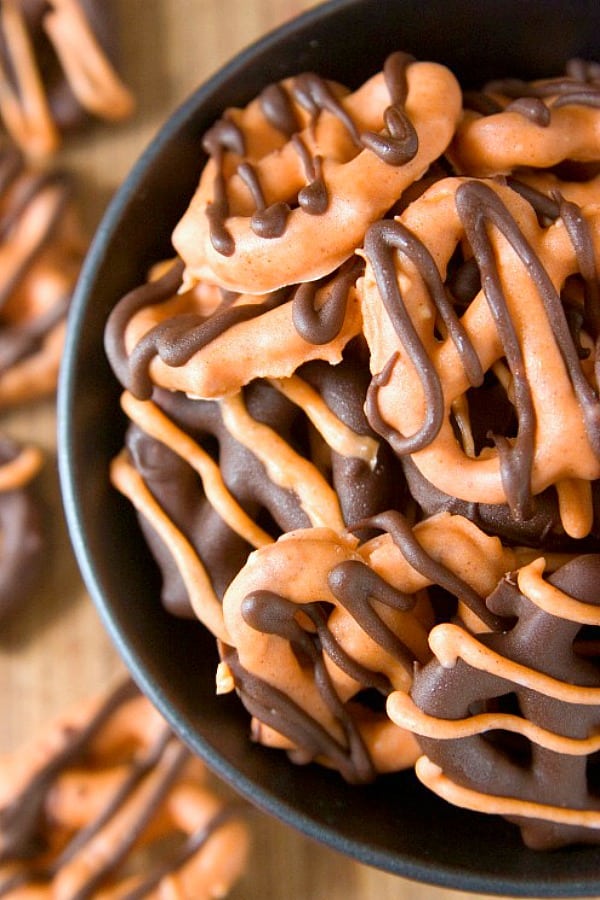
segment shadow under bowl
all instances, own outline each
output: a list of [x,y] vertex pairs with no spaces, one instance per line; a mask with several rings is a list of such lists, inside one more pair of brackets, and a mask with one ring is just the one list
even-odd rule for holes
[[348,786],[336,774],[316,766],[296,767],[282,754],[250,743],[248,717],[235,696],[217,697],[214,692],[216,653],[212,637],[198,624],[176,619],[165,612],[158,599],[159,578],[129,503],[109,486],[109,462],[122,446],[126,423],[118,407],[119,388],[103,353],[103,332],[108,315],[120,296],[144,280],[148,265],[172,253],[170,236],[196,185],[201,165],[200,137],[228,105],[244,105],[268,83],[310,69],[354,87],[378,69],[388,53],[398,49],[448,64],[465,86],[477,86],[494,77],[513,76],[528,78],[561,73],[568,58],[600,59],[600,5],[596,2],[556,2],[552,0],[453,0],[333,0],[282,27],[242,53],[201,87],[166,123],[119,190],[97,232],[74,297],[59,388],[59,460],[63,496],[70,533],[83,578],[109,632],[133,676],[177,732],[217,774],[261,808],[323,843],[367,864],[419,881],[457,889],[517,896],[591,896],[600,894],[600,849],[583,847],[538,854],[523,847],[517,830],[499,818],[465,812],[448,805],[426,792],[410,772],[386,777],[367,787]]

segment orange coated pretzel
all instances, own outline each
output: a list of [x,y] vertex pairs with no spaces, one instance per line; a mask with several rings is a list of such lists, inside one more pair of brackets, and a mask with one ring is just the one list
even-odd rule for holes
[[600,141],[600,83],[597,66],[577,60],[568,65],[566,77],[541,80],[527,83],[512,79],[492,83],[485,88],[482,95],[476,95],[472,104],[476,109],[469,109],[469,93],[465,99],[465,113],[457,129],[451,150],[452,159],[460,173],[481,176],[510,172],[523,165],[542,169],[549,168],[565,161],[598,162]]
[[455,77],[443,66],[428,62],[414,62],[403,53],[391,54],[381,72],[370,79],[354,93],[312,74],[303,74],[269,87],[243,110],[230,108],[205,136],[204,147],[211,157],[202,174],[199,187],[173,234],[174,246],[186,264],[185,283],[187,287],[202,279],[239,292],[264,294],[289,284],[315,280],[339,267],[362,242],[366,227],[386,212],[409,185],[420,177],[448,146],[461,110],[461,95]]
[[205,281],[177,294],[181,281],[181,262],[175,261],[160,277],[130,292],[114,308],[107,324],[105,344],[109,358],[122,383],[138,397],[148,399],[153,385],[181,391],[196,398],[214,399],[235,393],[257,377],[284,378],[291,376],[301,364],[320,358],[332,364],[338,363],[348,342],[361,332],[362,323],[356,281],[360,271],[360,263],[347,265],[315,285],[314,292],[305,285],[263,296],[225,294]]
[[253,720],[253,737],[265,745],[286,748],[295,762],[317,760],[338,769],[348,781],[368,781],[376,772],[398,770],[413,764],[415,744],[411,735],[393,727],[381,709],[360,703],[361,693],[371,691],[382,699],[392,690],[409,690],[414,660],[428,658],[427,633],[434,620],[425,589],[436,581],[464,602],[471,603],[476,618],[484,607],[480,597],[514,559],[495,538],[488,537],[465,519],[444,514],[421,523],[412,530],[400,514],[390,513],[368,519],[365,524],[392,531],[360,545],[354,537],[321,527],[286,533],[279,540],[252,553],[224,596],[223,613],[232,646],[223,648],[223,661],[219,667],[218,684],[220,692],[237,689]]
[[[168,897],[201,900],[224,896],[245,866],[248,843],[247,829],[236,808],[217,798],[207,783],[206,770],[174,736],[150,703],[127,682],[107,697],[81,703],[57,720],[29,750],[7,755],[0,766],[0,896],[20,900],[93,897],[102,900]],[[164,842],[178,838],[176,846]]]
[[55,390],[64,341],[65,323],[70,300],[87,246],[73,201],[71,181],[64,172],[41,172],[26,166],[17,150],[5,144],[0,146],[0,335],[0,407],[42,396]]
[[[57,150],[60,141],[57,111],[52,109],[38,60],[24,0],[2,0],[0,19],[5,38],[7,59],[0,58],[0,114],[9,133],[27,155],[36,158],[48,156]],[[47,36],[62,67],[70,89],[83,109],[105,119],[120,120],[130,115],[133,107],[132,96],[119,78],[98,40],[79,0],[47,0],[47,9],[41,16],[40,28]]]
[[[555,485],[563,527],[572,537],[585,537],[593,521],[591,482],[600,476],[600,405],[597,399],[592,347],[598,336],[599,316],[596,263],[600,256],[600,214],[595,206],[582,209],[557,199],[560,215],[550,227],[540,227],[533,207],[513,190],[496,182],[452,178],[439,181],[395,221],[381,221],[366,236],[365,252],[368,263],[363,285],[365,333],[371,348],[373,380],[367,402],[371,426],[385,436],[399,456],[409,455],[424,477],[444,493],[472,503],[507,504],[518,521],[531,516],[532,496]],[[483,447],[474,444],[466,392],[493,376],[503,388],[517,419],[516,432],[488,434]],[[466,265],[477,277],[460,315],[455,309],[456,300],[445,281],[451,259],[461,245]],[[576,275],[584,284],[580,310],[584,323],[578,334],[572,334],[560,294],[569,277]]]

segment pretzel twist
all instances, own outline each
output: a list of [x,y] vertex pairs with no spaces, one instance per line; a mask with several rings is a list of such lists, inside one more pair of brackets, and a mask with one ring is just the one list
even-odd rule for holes
[[262,294],[299,281],[312,281],[336,269],[361,243],[367,226],[386,212],[409,184],[419,178],[448,145],[461,109],[461,96],[454,76],[442,65],[412,61],[403,54],[393,54],[382,71],[353,93],[313,75],[301,75],[271,87],[243,110],[231,109],[208,133],[203,144],[211,156],[188,209],[174,230],[173,243],[186,265],[185,282],[187,287],[203,279],[236,291]]
[[467,95],[465,113],[456,130],[451,153],[459,172],[480,176],[511,172],[522,165],[545,170],[565,161],[597,162],[600,137],[600,81],[595,67],[578,62],[569,66],[566,76],[527,83],[513,79],[491,83],[477,96]]
[[356,538],[324,528],[295,531],[252,553],[223,598],[223,612],[232,648],[225,648],[218,681],[222,691],[237,688],[253,719],[253,737],[264,744],[286,748],[296,761],[318,760],[338,769],[348,781],[367,781],[378,771],[396,770],[412,765],[413,737],[390,726],[385,715],[361,704],[359,695],[370,688],[384,697],[392,690],[409,690],[414,661],[427,659],[426,637],[433,620],[426,590],[433,582],[455,593],[461,603],[471,604],[476,617],[484,607],[477,590],[492,584],[512,556],[463,518],[444,515],[421,523],[412,530],[399,514],[382,514],[359,525],[391,530],[360,545]]
[[[600,805],[593,786],[600,717],[600,674],[596,660],[594,639],[600,619],[596,593],[600,556],[586,555],[573,558],[546,580],[542,577],[546,561],[541,557],[502,580],[487,602],[492,609],[517,620],[504,634],[474,636],[454,623],[437,624],[428,637],[435,657],[415,675],[411,698],[401,691],[389,696],[387,710],[394,723],[417,733],[424,755],[417,761],[416,772],[424,784],[450,802],[480,812],[500,814],[519,825],[526,844],[539,850],[581,842],[600,842]],[[585,640],[580,637],[584,623],[592,628]]]
[[362,324],[356,282],[361,270],[360,264],[345,266],[313,287],[305,285],[263,296],[246,295],[224,296],[206,283],[197,284],[195,288],[176,294],[181,282],[181,264],[177,261],[157,278],[137,288],[122,298],[111,313],[106,328],[105,343],[108,355],[123,384],[139,398],[147,400],[154,385],[180,391],[197,398],[214,399],[233,394],[256,378],[288,378],[303,364],[312,360],[325,360],[333,365],[341,361],[345,346],[361,332]]
[[[531,496],[554,484],[559,495],[563,525],[574,538],[588,534],[592,520],[590,483],[600,475],[600,414],[592,355],[579,353],[578,340],[589,349],[597,338],[598,302],[591,294],[589,306],[580,305],[585,323],[577,340],[571,331],[561,299],[562,287],[571,275],[583,273],[592,284],[595,261],[600,258],[600,215],[596,207],[579,209],[563,202],[560,216],[551,227],[540,227],[534,209],[516,192],[497,183],[462,179],[444,179],[432,187],[394,222],[385,221],[370,228],[364,247],[368,265],[362,287],[365,333],[371,349],[373,379],[367,403],[372,426],[385,436],[399,456],[408,455],[427,480],[443,492],[470,502],[508,504],[516,519],[531,516]],[[495,372],[517,417],[516,435],[496,433],[481,447],[474,447],[466,391],[482,386],[486,372]],[[454,311],[458,302],[444,282],[451,257],[460,244],[466,247],[464,257],[479,279],[464,303],[465,310]]]
[[53,101],[46,82],[49,73],[43,70],[48,60],[47,51],[38,58],[36,45],[41,35],[50,43],[58,64],[64,69],[64,78],[81,109],[107,119],[116,120],[125,118],[132,113],[133,100],[129,91],[122,83],[92,27],[79,0],[49,0],[38,21],[30,19],[24,4],[18,0],[3,0],[0,16],[5,39],[6,58],[0,56],[0,113],[7,131],[28,157],[39,159],[52,155],[59,147],[61,129],[73,115],[73,110],[64,111]]
[[325,363],[310,363],[293,378],[268,382],[255,380],[245,391],[219,402],[187,398],[179,393],[155,389],[152,400],[142,401],[125,391],[121,403],[132,424],[126,439],[126,448],[112,464],[111,477],[116,487],[130,499],[139,512],[142,527],[164,574],[163,603],[174,612],[188,616],[192,609],[213,633],[226,640],[220,605],[221,595],[252,549],[273,541],[279,532],[310,526],[326,526],[341,532],[347,524],[397,502],[403,483],[397,460],[375,438],[364,417],[363,406],[369,372],[353,356],[333,368]]
[[[0,769],[0,895],[12,898],[74,898],[92,896],[105,900],[128,897],[157,896],[211,898],[224,896],[245,867],[248,845],[246,826],[235,809],[216,797],[208,782],[204,766],[172,735],[161,716],[127,683],[105,698],[85,701],[54,721],[42,737],[27,749],[4,757]],[[160,851],[160,844],[179,835],[179,847]]]

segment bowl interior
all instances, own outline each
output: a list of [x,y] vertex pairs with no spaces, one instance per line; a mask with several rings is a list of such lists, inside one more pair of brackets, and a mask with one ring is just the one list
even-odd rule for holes
[[115,301],[144,278],[148,264],[171,253],[170,234],[193,191],[201,165],[199,138],[226,105],[244,105],[267,83],[304,70],[314,70],[353,86],[378,69],[387,53],[400,49],[448,64],[466,86],[475,86],[494,76],[532,77],[560,73],[568,57],[600,58],[600,3],[547,0],[489,0],[484,4],[471,0],[427,0],[340,0],[311,11],[245,51],[193,95],[166,124],[119,191],[99,228],[74,298],[59,391],[60,471],[69,529],[83,577],[107,628],[134,676],[183,739],[220,775],[256,804],[309,835],[364,862],[408,877],[449,887],[517,896],[589,896],[600,893],[600,849],[576,848],[545,854],[523,849],[518,832],[501,819],[462,812],[427,794],[410,773],[387,777],[368,787],[349,787],[336,775],[315,766],[296,767],[283,754],[252,745],[248,738],[248,718],[235,697],[215,697],[213,685],[216,656],[213,639],[199,626],[166,615],[158,600],[158,577],[129,503],[108,485],[108,463],[122,446],[125,422],[118,410],[119,389],[103,354],[103,329]]

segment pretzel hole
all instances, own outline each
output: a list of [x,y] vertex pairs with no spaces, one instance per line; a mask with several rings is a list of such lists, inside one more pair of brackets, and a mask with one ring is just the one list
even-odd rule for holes
[[262,507],[257,514],[253,515],[253,519],[258,526],[275,540],[283,534],[283,530],[277,523],[268,509]]
[[436,624],[451,620],[457,612],[458,606],[458,602],[456,596],[446,589],[434,584],[427,588],[428,597],[432,607]]
[[[515,409],[507,392],[507,386],[499,379],[494,371],[488,370],[481,386],[477,388],[469,388],[453,405],[450,418],[455,437],[467,456],[478,457],[484,448],[492,448],[494,444],[492,434],[500,434],[509,439],[517,436],[518,422]],[[509,375],[507,365],[500,360],[498,367]]]
[[[513,764],[525,770],[531,766],[533,757],[531,741],[523,735],[498,728],[490,730],[481,735],[481,739],[491,745]],[[469,708],[469,715],[475,715],[481,713],[501,713],[514,715],[524,718],[516,692],[510,692],[504,695],[475,702]]]
[[447,268],[446,287],[456,308],[456,312],[460,315],[473,300],[481,289],[481,274],[475,257],[466,253],[463,247],[459,243],[450,259]]
[[600,797],[600,750],[587,758],[586,763],[586,771],[587,787],[590,794]]
[[600,626],[584,625],[577,634],[573,642],[573,651],[578,657],[595,662],[596,664],[600,665]]
[[585,283],[580,275],[574,274],[567,278],[561,290],[561,298],[568,327],[580,361],[589,358],[594,348],[594,339],[599,336],[593,333],[594,329],[587,316],[584,304],[586,293]]
[[356,704],[373,713],[385,715],[386,707],[386,696],[378,690],[374,688],[365,688],[357,693],[352,699],[352,705]]
[[[290,640],[290,649],[300,668],[306,670],[314,668],[315,658],[321,651],[320,643],[317,633],[317,628],[315,624],[315,617],[326,621],[334,608],[334,604],[318,601],[299,606],[294,615],[294,620],[307,637],[302,643]],[[311,652],[306,649],[309,642],[314,646]],[[314,616],[310,613],[314,612]]]
[[600,162],[596,161],[582,161],[566,159],[547,170],[556,175],[560,180],[570,182],[587,182],[600,174]]

